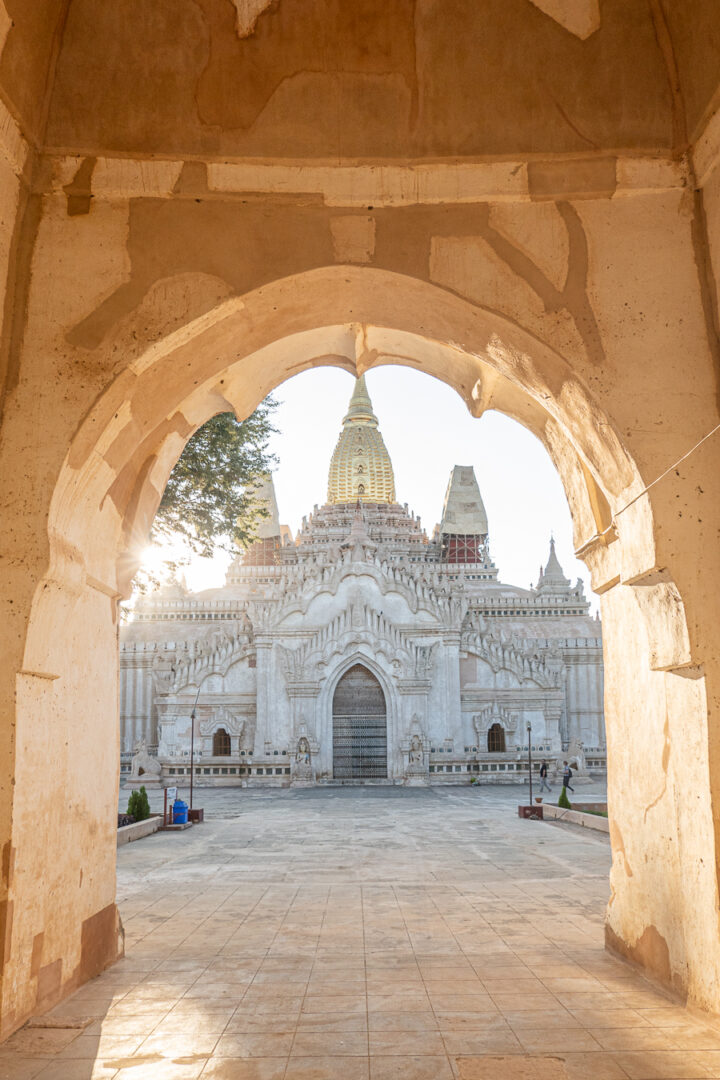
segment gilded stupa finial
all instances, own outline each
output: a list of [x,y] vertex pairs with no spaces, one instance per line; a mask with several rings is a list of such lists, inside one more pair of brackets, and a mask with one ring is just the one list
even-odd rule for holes
[[338,441],[330,463],[328,486],[328,503],[350,503],[359,502],[391,503],[395,501],[394,475],[389,455],[380,431],[364,377],[360,376],[356,381]]
[[357,379],[350,401],[347,413],[343,421],[344,424],[350,420],[365,419],[371,420],[377,422],[367,388],[364,375]]

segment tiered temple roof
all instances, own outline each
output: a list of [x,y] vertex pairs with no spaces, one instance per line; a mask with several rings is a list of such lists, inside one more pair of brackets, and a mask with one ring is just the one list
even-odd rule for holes
[[[158,595],[146,598],[137,605],[136,616],[139,620],[163,618],[167,609],[188,608],[184,618],[204,617],[206,602],[220,619],[235,611],[241,597],[250,602],[271,590],[277,603],[295,587],[295,580],[337,563],[356,548],[372,555],[385,565],[399,567],[419,583],[451,591],[460,590],[466,598],[470,614],[497,619],[564,617],[562,633],[588,634],[588,604],[580,581],[573,587],[563,573],[551,539],[549,558],[535,589],[524,589],[501,583],[488,547],[488,519],[472,466],[455,466],[451,473],[440,523],[430,541],[417,516],[394,500],[392,468],[363,378],[357,380],[331,466],[330,500],[305,517],[295,539],[280,521],[272,478],[267,476],[257,494],[269,513],[259,524],[257,541],[234,560],[227,574],[225,590],[210,590],[195,597]],[[364,476],[369,490],[341,499],[342,492],[357,484],[357,476]],[[357,461],[368,463],[368,455],[376,461],[375,471],[353,473]],[[363,454],[355,454],[357,431],[362,433]]]

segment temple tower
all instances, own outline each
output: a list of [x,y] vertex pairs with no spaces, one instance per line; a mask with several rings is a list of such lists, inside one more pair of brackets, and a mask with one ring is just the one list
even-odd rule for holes
[[330,463],[328,486],[328,504],[361,502],[390,504],[395,502],[394,476],[390,457],[379,429],[378,424],[366,386],[365,379],[362,375],[356,382],[339,438]]
[[451,563],[481,563],[487,558],[488,525],[487,516],[475,475],[473,467],[456,465],[452,470],[445,497],[442,518],[439,530],[442,560]]
[[554,538],[550,538],[550,549],[548,561],[544,569],[541,568],[536,590],[538,594],[546,597],[555,596],[566,597],[570,589],[570,581],[565,576],[556,554]]

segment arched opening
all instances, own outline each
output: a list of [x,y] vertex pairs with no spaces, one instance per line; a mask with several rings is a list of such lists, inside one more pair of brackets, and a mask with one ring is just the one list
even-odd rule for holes
[[387,710],[384,692],[377,678],[363,664],[354,664],[340,679],[333,695],[332,718],[333,744],[333,779],[378,779],[387,777]]
[[230,756],[231,752],[231,740],[230,736],[224,728],[219,728],[213,735],[213,756],[217,757],[224,756]]
[[[42,693],[52,694],[54,714],[67,732],[73,771],[96,779],[93,813],[80,820],[67,864],[79,867],[91,822],[97,881],[105,883],[86,903],[86,912],[109,911],[102,936],[111,951],[114,928],[114,837],[107,822],[115,808],[112,786],[115,754],[100,762],[94,746],[117,741],[116,600],[126,593],[169,471],[193,431],[213,414],[231,407],[241,418],[292,372],[331,362],[358,375],[378,364],[404,361],[454,386],[475,417],[492,407],[518,420],[538,436],[558,468],[572,512],[576,549],[592,572],[594,588],[601,594],[606,640],[606,712],[610,750],[609,797],[614,858],[607,932],[609,944],[688,992],[696,1003],[712,1003],[715,985],[698,911],[714,910],[717,882],[712,859],[698,857],[703,845],[714,846],[711,804],[692,810],[674,802],[678,790],[668,770],[671,722],[694,731],[693,766],[711,776],[704,673],[691,646],[682,599],[671,572],[674,563],[654,517],[666,513],[645,461],[638,465],[610,412],[612,395],[592,392],[562,354],[514,321],[421,280],[379,270],[342,266],[310,271],[224,302],[190,323],[177,322],[146,348],[102,393],[74,437],[54,491],[48,517],[49,565],[36,587],[24,648],[23,671],[43,678]],[[21,698],[28,740],[43,745],[38,708]],[[90,687],[77,665],[78,647],[106,678]],[[13,932],[30,940],[34,926],[20,903]],[[693,904],[685,905],[683,887],[690,866],[697,882]],[[21,838],[30,859],[42,857],[30,829]],[[14,804],[30,819],[33,811],[19,785]],[[36,752],[33,767],[53,775],[53,763]],[[640,756],[648,767],[639,776],[629,763]],[[76,887],[69,870],[65,879],[70,900]],[[97,731],[97,716],[108,717],[103,731]],[[97,739],[85,738],[91,721]]]
[[505,753],[506,747],[505,732],[501,724],[496,722],[491,725],[488,731],[487,740],[488,748],[488,752],[493,753]]

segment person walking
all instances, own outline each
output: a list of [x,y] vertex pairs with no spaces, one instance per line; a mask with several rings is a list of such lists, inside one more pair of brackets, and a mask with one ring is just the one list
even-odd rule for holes
[[541,765],[539,773],[541,782],[540,785],[540,793],[544,790],[551,791],[549,783],[547,779],[548,773],[547,762],[543,759]]
[[570,782],[573,776],[572,770],[569,766],[567,761],[564,761],[563,780],[563,786],[568,789],[574,793],[574,789],[571,787]]

